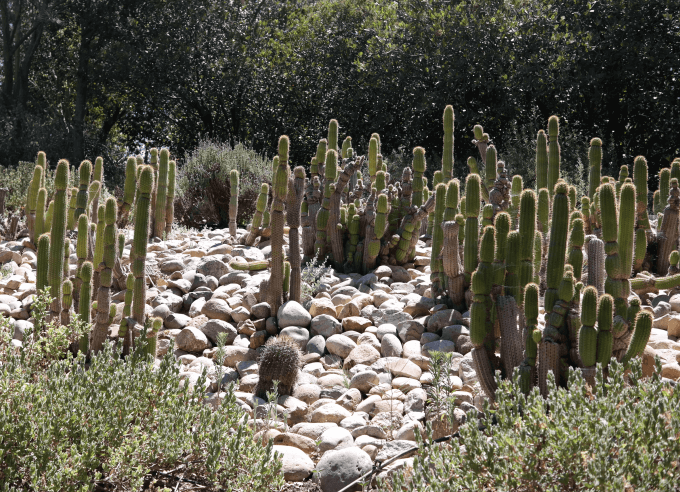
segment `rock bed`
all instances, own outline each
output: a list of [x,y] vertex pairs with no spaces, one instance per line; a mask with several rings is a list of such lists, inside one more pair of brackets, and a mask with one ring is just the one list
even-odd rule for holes
[[[225,393],[218,391],[214,358],[218,334],[227,333],[222,384],[235,383],[237,400],[264,442],[274,439],[275,450],[281,453],[286,481],[304,481],[316,470],[315,478],[324,492],[337,491],[370,469],[375,459],[385,461],[411,448],[426,419],[433,425],[436,438],[457,430],[437,423],[426,404],[428,387],[432,382],[430,351],[449,352],[453,358],[447,386],[455,398],[457,426],[465,421],[468,411],[481,408],[484,400],[470,354],[469,313],[460,313],[430,299],[429,249],[420,241],[413,264],[401,266],[381,266],[368,275],[330,273],[322,278],[314,298],[304,303],[287,302],[274,314],[262,299],[260,286],[269,273],[234,271],[227,265],[235,256],[251,261],[267,259],[271,250],[266,242],[254,247],[238,245],[224,229],[149,244],[147,256],[148,270],[161,273],[149,277],[152,285],[147,292],[147,314],[163,318],[165,328],[159,333],[158,356],[163,356],[175,340],[174,356],[181,364],[180,378],[194,388],[204,368],[208,376],[206,403],[217,407]],[[0,242],[0,263],[4,275],[0,280],[0,315],[8,317],[14,328],[14,345],[20,348],[26,327],[30,326],[30,307],[35,289],[36,256],[31,244],[25,242]],[[257,350],[272,336],[283,333],[292,337],[303,352],[303,365],[293,395],[278,397],[275,422],[267,418],[266,402],[252,394],[258,381]],[[643,357],[643,371],[651,373],[655,354],[662,358],[662,377],[680,380],[680,295],[668,296],[662,293],[653,300],[654,328]],[[124,291],[112,296],[118,311],[109,337],[116,340],[123,309]],[[408,456],[391,464],[381,475],[409,466],[414,458]],[[73,277],[77,260],[71,245],[70,266]],[[129,244],[123,255],[123,265],[129,262]]]

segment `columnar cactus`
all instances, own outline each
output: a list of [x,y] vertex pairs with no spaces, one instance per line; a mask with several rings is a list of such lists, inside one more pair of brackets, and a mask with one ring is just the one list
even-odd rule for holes
[[39,293],[49,287],[48,276],[48,270],[50,247],[50,235],[46,233],[40,236],[38,240],[37,260],[36,281],[36,289]]
[[147,340],[146,353],[152,357],[155,360],[157,356],[157,344],[158,334],[161,329],[163,324],[163,320],[159,317],[155,317],[151,319],[150,328],[147,332]]
[[500,291],[504,284],[507,252],[507,237],[511,227],[511,222],[510,217],[506,212],[502,212],[497,215],[495,222],[495,243],[496,243],[493,267],[494,274],[493,279],[494,294],[500,294]]
[[105,228],[103,236],[103,250],[102,261],[100,267],[100,285],[97,295],[97,314],[96,323],[93,331],[91,343],[91,349],[96,353],[100,351],[107,336],[110,323],[109,319],[110,297],[110,292],[112,281],[112,270],[114,266],[116,254],[116,229],[115,222],[117,214],[117,210],[115,198],[111,197],[106,201],[105,210]]
[[547,139],[544,130],[539,130],[537,135],[536,156],[536,178],[537,190],[546,189],[548,188],[548,152]]
[[587,286],[583,292],[583,297],[581,305],[581,326],[578,338],[578,355],[581,361],[581,367],[586,368],[590,368],[595,365],[597,358],[597,350],[598,332],[596,328],[598,296],[597,290],[592,286]]
[[45,224],[46,200],[47,192],[45,188],[41,188],[38,193],[35,216],[34,228],[34,232],[35,236],[39,238],[46,231]]
[[585,241],[585,237],[583,221],[581,218],[576,218],[571,223],[571,230],[569,238],[569,250],[567,262],[573,267],[574,275],[576,281],[579,281],[581,277],[583,266],[583,253],[582,249]]
[[105,215],[105,204],[100,204],[98,212],[98,222],[96,225],[96,232],[94,244],[93,259],[94,274],[93,277],[93,288],[95,293],[98,292],[100,279],[101,264],[103,259],[104,249],[104,231],[106,226],[104,217]]
[[598,187],[600,186],[601,178],[602,147],[602,141],[598,138],[593,138],[590,142],[590,146],[588,155],[589,161],[589,190],[588,197],[592,200]]
[[470,286],[472,273],[477,267],[478,257],[477,259],[478,236],[479,224],[478,219],[480,208],[480,178],[478,174],[471,174],[467,176],[466,183],[465,213],[466,217],[465,227],[464,260],[465,282],[466,286]]
[[156,199],[154,211],[154,235],[157,237],[162,238],[165,231],[165,225],[167,198],[169,159],[169,150],[164,148],[160,153],[160,163],[159,163]]
[[238,170],[234,169],[230,171],[230,176],[229,180],[230,184],[229,216],[229,227],[230,235],[234,238],[236,238],[236,231],[237,227],[236,220],[238,212],[239,181],[239,174]]
[[137,159],[133,156],[127,158],[127,160],[122,204],[119,210],[118,224],[122,229],[126,226],[131,208],[135,197],[137,186]]
[[126,287],[122,317],[119,329],[119,338],[123,340],[123,355],[128,355],[129,353],[132,342],[132,331],[128,329],[128,320],[131,315],[131,309],[133,300],[135,277],[131,272],[126,279]]
[[267,183],[263,183],[256,203],[256,211],[253,218],[250,230],[245,240],[245,245],[252,246],[257,238],[260,234],[260,229],[263,219],[263,215],[267,207],[269,190],[269,186]]
[[89,242],[89,221],[86,214],[81,214],[78,223],[78,234],[76,246],[76,255],[78,259],[77,263],[76,276],[74,284],[74,296],[76,303],[78,306],[81,283],[80,276],[80,270],[83,264],[86,260],[88,256]]
[[522,301],[521,297],[520,278],[519,274],[520,270],[521,237],[519,231],[513,230],[508,234],[507,241],[507,251],[505,261],[505,273],[504,286],[505,296],[513,296],[518,306]]
[[431,260],[431,270],[432,292],[435,297],[438,297],[444,289],[443,262],[441,255],[441,251],[444,240],[442,226],[446,204],[447,187],[445,183],[439,183],[435,189],[435,198],[434,221]]
[[480,260],[479,265],[472,275],[472,288],[473,298],[471,307],[470,338],[474,348],[472,352],[473,359],[476,364],[482,387],[486,393],[491,399],[495,395],[496,385],[494,378],[494,368],[496,364],[494,360],[495,343],[493,325],[491,319],[492,302],[491,295],[493,276],[493,269],[492,264],[495,246],[494,238],[495,234],[494,228],[490,226],[485,228],[480,247]]
[[66,192],[69,180],[69,163],[65,160],[60,160],[57,166],[55,178],[54,208],[52,220],[51,233],[51,239],[48,272],[49,283],[53,300],[50,308],[52,319],[57,319],[61,312],[63,273],[63,260],[65,244],[67,201]]
[[538,226],[540,231],[544,234],[548,232],[550,216],[550,197],[547,188],[540,188],[538,194]]
[[538,348],[535,338],[540,338],[541,334],[538,323],[539,305],[539,287],[536,283],[531,283],[526,286],[524,293],[524,300],[523,304],[526,322],[525,351],[524,349],[525,358],[519,368],[520,374],[520,385],[524,394],[528,394],[537,381],[536,363]]
[[283,263],[284,259],[283,250],[284,220],[284,209],[287,198],[290,169],[288,164],[289,148],[289,138],[285,135],[279,138],[278,150],[279,154],[278,165],[273,177],[273,198],[271,210],[271,228],[272,232],[271,239],[271,275],[267,286],[268,300],[272,313],[277,313],[279,307],[283,301]]
[[559,120],[557,116],[550,116],[548,123],[548,134],[549,138],[548,149],[548,190],[551,198],[555,192],[554,188],[560,176],[560,146],[558,141],[559,129]]
[[478,147],[483,163],[487,164],[488,155],[487,153],[488,147],[490,143],[490,139],[488,133],[485,133],[481,125],[478,124],[473,127],[474,140],[471,142]]
[[453,178],[453,158],[454,138],[453,134],[454,126],[454,112],[452,106],[449,105],[445,107],[443,118],[444,136],[442,160],[442,167],[443,179],[447,182]]
[[289,236],[291,274],[289,299],[297,302],[301,302],[301,262],[299,229],[301,220],[301,216],[300,211],[304,192],[305,172],[303,166],[299,166],[294,169],[293,176],[289,182],[287,210],[287,221],[290,227]]
[[44,169],[39,165],[35,165],[33,179],[30,181],[28,189],[27,201],[25,209],[27,226],[29,231],[29,240],[34,244],[36,240],[35,227],[35,216],[37,205],[38,194],[41,187],[41,183],[44,178]]
[[176,183],[176,162],[173,160],[169,161],[168,174],[168,181],[166,205],[165,230],[166,237],[169,237],[171,232],[174,219],[174,203]]
[[150,220],[149,220],[153,179],[153,169],[149,166],[142,166],[139,182],[139,194],[136,206],[135,215],[135,223],[133,240],[131,253],[132,261],[132,272],[135,278],[133,304],[133,316],[137,323],[143,326],[145,319],[146,291],[146,281],[145,277],[146,261],[146,254],[148,239]]
[[73,297],[73,285],[70,279],[65,279],[62,285],[62,309],[60,319],[60,324],[64,326],[69,326],[71,320],[70,313],[72,305]]
[[81,162],[79,169],[79,187],[76,202],[76,209],[74,215],[74,221],[77,221],[81,214],[87,213],[87,207],[89,196],[89,191],[90,179],[92,172],[92,164],[88,159]]
[[489,190],[494,187],[497,177],[497,166],[498,168],[497,152],[495,146],[489,145],[486,151],[485,169],[486,179],[485,181],[487,189]]
[[377,168],[378,154],[378,140],[376,137],[372,137],[369,142],[368,164],[369,178],[372,185],[375,181],[376,174],[378,170]]
[[[333,149],[327,152],[326,161],[326,175],[327,179],[338,179],[330,190],[328,215],[326,227],[326,235],[328,243],[330,243],[334,265],[338,268],[341,268],[345,260],[343,245],[343,238],[338,227],[341,221],[341,214],[340,210],[341,200],[345,189],[351,177],[354,173],[363,163],[362,158],[354,162],[349,162],[337,177],[337,154]],[[335,175],[329,174],[329,168],[335,168]],[[319,225],[317,222],[317,230],[320,230]],[[303,184],[304,179],[300,178]]]
[[550,311],[555,303],[558,299],[558,289],[563,278],[567,240],[568,230],[569,206],[567,194],[568,189],[566,183],[559,183],[555,188],[555,195],[553,199],[553,204],[552,223],[550,231],[550,242],[546,267],[547,273],[546,281],[547,285],[544,301],[546,312]]
[[[80,270],[80,278],[81,282],[79,312],[80,318],[88,327],[91,322],[92,300],[92,283],[93,267],[91,262],[87,261],[82,266]],[[87,354],[89,350],[89,336],[87,332],[80,340],[80,351]]]
[[[98,213],[99,199],[101,195],[101,189],[104,183],[103,176],[103,158],[100,156],[96,158],[93,171],[93,182],[99,182],[100,186],[94,193],[90,193],[90,200],[92,204],[91,218],[94,222],[98,222],[98,217],[96,214]],[[79,219],[75,218],[76,222]]]
[[519,305],[522,305],[524,297],[523,291],[529,283],[534,282],[534,241],[536,230],[536,196],[533,190],[528,189],[523,191],[520,197],[519,216],[520,252],[519,251],[520,268],[519,272],[520,296]]
[[336,154],[339,150],[338,143],[339,140],[338,137],[339,127],[337,119],[331,119],[329,123],[328,134],[328,149],[336,151]]

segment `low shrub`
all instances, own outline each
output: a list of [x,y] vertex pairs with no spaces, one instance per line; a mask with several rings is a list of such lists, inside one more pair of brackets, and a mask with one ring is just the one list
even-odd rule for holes
[[[164,483],[175,484],[179,476],[200,484],[209,489],[266,491],[277,490],[283,483],[280,461],[274,456],[271,445],[264,447],[255,443],[231,388],[227,391],[221,404],[215,411],[202,403],[203,396],[190,390],[178,377],[179,367],[169,354],[156,367],[141,341],[132,355],[123,360],[118,349],[109,344],[86,365],[83,356],[63,358],[68,345],[85,327],[58,327],[38,322],[33,332],[26,334],[23,347],[18,351],[10,345],[12,331],[6,319],[0,317],[0,490],[147,490]],[[202,375],[195,388],[201,388],[207,379]],[[167,478],[174,471],[173,480]]]
[[381,483],[379,490],[438,491],[477,490],[548,491],[571,491],[594,490],[602,491],[645,490],[669,491],[676,490],[680,481],[680,391],[660,379],[660,363],[657,358],[657,372],[650,379],[643,379],[639,360],[634,361],[631,372],[626,374],[622,365],[613,360],[609,366],[609,377],[605,382],[599,365],[595,389],[591,391],[578,371],[571,371],[568,388],[557,388],[552,379],[548,399],[544,400],[536,388],[525,398],[517,382],[498,380],[497,402],[494,407],[486,405],[484,419],[479,421],[474,412],[469,413],[467,422],[459,427],[460,439],[439,445],[423,446],[414,461],[414,469],[395,474],[391,482]]
[[261,184],[265,182],[271,183],[272,161],[241,144],[232,147],[227,144],[205,140],[200,142],[198,147],[187,157],[186,162],[178,171],[175,211],[176,220],[183,225],[198,228],[206,224],[227,228],[229,219],[228,214],[230,193],[229,174],[232,169],[238,170],[240,177],[237,224],[245,226],[255,212],[255,207]]

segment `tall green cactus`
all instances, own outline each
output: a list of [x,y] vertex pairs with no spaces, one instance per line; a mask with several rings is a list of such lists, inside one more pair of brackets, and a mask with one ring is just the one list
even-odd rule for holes
[[267,207],[269,190],[269,186],[267,183],[263,183],[256,203],[256,211],[253,217],[249,233],[246,237],[245,244],[248,246],[252,246],[260,233],[259,231],[263,221],[263,215]]
[[505,271],[505,265],[507,254],[507,237],[511,227],[511,223],[510,216],[505,212],[501,212],[496,216],[495,225],[495,241],[496,245],[493,266],[494,277],[493,278],[493,287],[499,286],[501,287],[504,285]]
[[454,120],[455,118],[453,109],[451,105],[447,105],[445,108],[443,118],[444,136],[442,162],[442,167],[443,179],[447,182],[453,178],[453,159],[454,137],[453,133],[454,129]]
[[[80,270],[80,278],[81,282],[79,312],[80,318],[86,325],[90,325],[91,321],[92,299],[92,284],[93,266],[91,262],[85,261]],[[88,353],[89,349],[89,334],[85,333],[81,338],[79,348],[81,352]]]
[[301,268],[300,237],[299,228],[301,224],[301,206],[303,197],[305,177],[305,169],[301,166],[294,168],[293,177],[289,182],[287,210],[287,220],[290,228],[289,233],[291,276],[290,284],[289,299],[297,302],[301,302]]
[[115,261],[116,253],[116,229],[115,222],[117,214],[117,208],[115,198],[109,197],[106,202],[105,207],[105,228],[103,236],[103,249],[102,262],[100,266],[100,285],[97,295],[97,314],[96,323],[92,335],[91,348],[95,354],[100,351],[107,336],[110,323],[109,319],[110,297],[110,291],[112,283],[112,273]]
[[432,292],[435,297],[438,297],[444,289],[443,261],[440,255],[444,240],[442,226],[446,204],[447,187],[445,183],[441,183],[436,186],[435,191],[434,225],[433,232],[431,260],[431,270]]
[[99,200],[101,196],[101,190],[104,184],[103,163],[103,158],[100,156],[96,158],[93,171],[93,176],[92,178],[93,182],[99,182],[100,185],[97,190],[93,190],[90,193],[90,201],[92,205],[91,217],[94,222],[98,222],[98,216],[96,215],[98,212]]
[[331,150],[339,151],[338,143],[339,139],[338,137],[339,129],[339,125],[337,119],[331,119],[329,123],[328,132],[328,149]]
[[174,219],[174,203],[176,183],[176,163],[174,160],[170,160],[168,170],[168,181],[166,205],[165,226],[165,231],[166,237],[169,237],[172,230],[172,226]]
[[50,247],[50,234],[44,233],[39,237],[38,242],[37,260],[36,281],[36,290],[39,292],[43,291],[49,286],[48,277],[48,270]]
[[590,142],[590,146],[588,154],[589,162],[589,190],[588,197],[592,200],[598,187],[600,186],[601,176],[602,150],[602,141],[598,138],[593,138]]
[[127,160],[122,204],[119,210],[118,225],[122,228],[126,226],[131,208],[134,200],[137,188],[137,159],[133,156],[127,158]]
[[[283,301],[283,263],[284,259],[283,248],[284,222],[284,209],[287,198],[290,169],[288,164],[289,150],[289,137],[284,135],[280,137],[278,145],[278,166],[273,177],[273,198],[271,210],[271,275],[267,286],[268,300],[272,313],[277,313],[279,307]],[[332,172],[337,173],[337,169],[330,169],[334,163],[326,162],[326,173]],[[336,154],[332,149],[329,153]]]
[[537,190],[546,189],[548,188],[548,152],[547,139],[544,130],[539,130],[537,135],[536,156],[536,178]]
[[550,231],[550,241],[547,262],[547,289],[545,293],[544,304],[547,313],[552,307],[558,299],[558,289],[563,277],[568,233],[569,211],[569,206],[567,194],[568,188],[565,183],[559,183],[555,188],[555,194],[553,200],[553,206],[552,223]]
[[230,176],[229,180],[230,184],[229,216],[229,225],[230,235],[234,238],[236,238],[236,227],[237,229],[236,219],[238,212],[239,181],[239,174],[238,170],[234,169],[230,171]]
[[583,247],[585,240],[585,236],[583,220],[580,218],[576,218],[571,223],[571,230],[569,238],[569,250],[567,262],[572,265],[576,281],[579,281],[581,277],[583,266]]
[[164,148],[160,153],[160,160],[159,164],[156,200],[154,212],[154,217],[153,221],[154,225],[154,237],[163,238],[165,227],[167,196],[168,180],[169,158],[170,157],[169,150]]
[[35,236],[39,238],[46,231],[45,222],[46,202],[47,192],[45,188],[41,188],[38,193],[35,216],[34,228],[34,232]]
[[51,230],[51,239],[48,272],[50,290],[53,300],[50,308],[52,319],[57,319],[61,312],[63,273],[63,260],[65,244],[67,201],[66,191],[69,183],[69,165],[68,161],[61,159],[57,165],[55,179],[54,207]]
[[519,272],[520,296],[518,303],[521,307],[524,297],[523,292],[527,285],[534,281],[534,240],[536,229],[536,196],[533,190],[528,189],[523,191],[520,197],[519,217],[520,250],[519,254],[520,266]]
[[79,187],[76,202],[76,209],[74,215],[74,221],[77,221],[81,214],[87,213],[87,207],[89,196],[89,191],[90,179],[92,172],[92,164],[88,159],[81,162],[79,169]]
[[539,306],[539,289],[538,285],[534,283],[530,283],[525,287],[523,304],[526,322],[525,354],[525,359],[519,368],[520,374],[520,386],[524,394],[528,394],[533,386],[536,379],[536,362],[538,350],[537,344],[534,338],[540,338],[541,334],[538,324]]
[[554,188],[560,176],[560,146],[558,141],[559,129],[559,121],[558,117],[553,115],[549,118],[548,125],[548,133],[549,137],[548,150],[548,190],[551,198],[555,192]]
[[538,194],[538,224],[540,232],[544,234],[548,232],[550,216],[550,197],[547,188],[540,188]]
[[479,227],[478,219],[480,210],[480,190],[481,182],[478,174],[469,174],[466,179],[465,216],[466,214],[465,228],[464,251],[463,260],[464,258],[465,285],[469,286],[471,282],[471,278],[472,274],[477,267],[478,259],[477,254]]
[[139,182],[139,194],[136,206],[135,215],[135,223],[133,240],[131,253],[132,261],[132,272],[135,277],[133,304],[133,316],[137,323],[143,326],[145,319],[146,291],[145,269],[146,271],[146,257],[150,222],[149,218],[151,201],[151,196],[153,181],[153,169],[149,166],[143,166],[141,170]]
[[35,225],[35,217],[37,205],[38,195],[41,185],[42,180],[44,180],[44,171],[42,166],[35,165],[33,178],[29,184],[27,198],[27,202],[25,208],[27,226],[29,230],[29,239],[32,243],[36,243]]
[[598,332],[595,326],[597,315],[598,292],[593,286],[589,286],[584,289],[581,307],[581,327],[578,338],[578,351],[583,367],[590,367],[595,365],[597,358],[597,350]]
[[123,340],[123,355],[128,355],[131,346],[132,338],[132,333],[128,329],[128,319],[131,315],[131,310],[133,299],[135,278],[133,274],[129,273],[126,279],[126,288],[124,300],[124,304],[122,317],[119,329],[119,338]]

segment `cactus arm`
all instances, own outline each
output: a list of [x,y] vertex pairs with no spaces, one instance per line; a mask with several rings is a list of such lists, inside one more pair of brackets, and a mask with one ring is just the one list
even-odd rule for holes
[[441,183],[436,186],[434,195],[435,195],[434,225],[433,232],[431,260],[431,270],[432,292],[435,298],[441,295],[444,288],[443,261],[441,257],[441,252],[444,240],[442,226],[446,204],[447,184]]
[[289,225],[290,265],[291,270],[290,277],[290,284],[289,299],[297,302],[301,302],[301,265],[300,234],[299,229],[301,221],[301,208],[303,196],[305,179],[305,172],[303,166],[299,166],[294,169],[293,176],[289,182],[287,213],[287,220]]
[[[330,206],[328,218],[326,226],[326,234],[331,246],[331,250],[335,267],[340,269],[344,261],[343,239],[341,234],[336,225],[340,222],[340,202],[346,186],[353,174],[360,168],[363,163],[363,159],[358,159],[357,161],[348,163],[338,177],[333,191],[330,196]],[[337,154],[333,151],[329,151],[327,155],[326,166],[337,166]]]
[[[91,323],[92,297],[92,283],[93,267],[91,262],[85,261],[80,270],[81,285],[79,310],[80,318],[87,326]],[[86,353],[89,351],[89,336],[86,332],[80,340],[79,348],[81,352]]]
[[545,295],[545,308],[547,313],[558,299],[558,288],[563,276],[567,243],[569,206],[567,194],[567,185],[563,183],[559,183],[555,188],[555,195],[553,201],[553,210],[552,223],[550,233],[550,242],[547,261],[547,283],[547,289]]
[[60,160],[57,166],[55,180],[54,207],[51,230],[51,239],[48,270],[49,283],[53,300],[50,308],[52,319],[57,319],[61,312],[61,308],[62,294],[61,289],[63,281],[63,260],[65,244],[65,238],[67,214],[67,199],[66,192],[69,180],[69,165],[67,160]]
[[547,139],[544,130],[539,130],[537,135],[536,154],[536,178],[537,190],[548,188],[548,152]]
[[444,111],[443,120],[444,136],[442,162],[442,169],[443,179],[447,182],[453,178],[453,169],[454,131],[454,122],[455,118],[453,109],[451,105],[447,105]]
[[[273,198],[271,210],[271,228],[272,232],[271,239],[271,260],[272,264],[270,280],[268,286],[268,300],[272,313],[276,313],[283,300],[283,285],[284,267],[283,246],[284,224],[284,208],[287,198],[290,169],[288,164],[289,148],[289,138],[285,135],[280,137],[278,145],[279,154],[278,165],[273,177]],[[335,153],[332,149],[329,153]]]
[[110,293],[112,282],[112,270],[114,266],[116,255],[116,229],[115,222],[117,214],[117,210],[115,198],[111,197],[106,201],[104,218],[105,224],[105,228],[103,236],[103,252],[100,267],[100,283],[97,295],[97,312],[96,323],[92,334],[91,345],[91,349],[94,353],[98,353],[102,348],[107,336],[110,323],[109,317],[110,301]]
[[151,200],[151,193],[153,189],[153,169],[149,166],[142,166],[139,182],[139,193],[135,213],[135,224],[131,254],[132,258],[132,272],[135,278],[134,287],[134,292],[132,312],[134,318],[138,324],[143,325],[145,320],[146,290],[146,282],[145,277],[147,248],[150,223],[149,219]]
[[135,196],[137,188],[137,159],[132,156],[127,159],[122,205],[119,210],[119,214],[117,222],[120,228],[124,228],[127,224],[128,218]]
[[239,181],[239,171],[233,168],[230,172],[230,179],[229,177],[230,187],[229,212],[229,231],[232,238],[236,238],[236,233],[237,225],[236,220],[238,212]]

